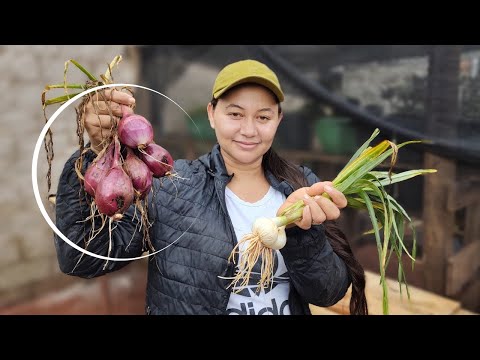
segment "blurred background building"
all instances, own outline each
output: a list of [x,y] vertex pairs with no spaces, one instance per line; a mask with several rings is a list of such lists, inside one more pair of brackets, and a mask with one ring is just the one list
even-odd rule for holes
[[[417,232],[417,261],[413,271],[406,255],[404,266],[409,284],[445,299],[449,309],[436,308],[437,313],[447,313],[456,307],[480,312],[480,227],[477,220],[480,215],[480,106],[479,45],[173,45],[139,46],[101,45],[16,46],[0,46],[1,88],[5,97],[0,127],[2,168],[0,258],[0,314],[143,314],[146,278],[146,260],[137,261],[116,273],[90,280],[71,277],[59,271],[53,243],[53,232],[40,214],[32,189],[32,160],[33,150],[45,123],[40,98],[45,85],[63,82],[64,62],[73,58],[95,75],[103,73],[115,55],[122,54],[123,60],[113,72],[116,82],[142,85],[155,90],[174,100],[178,106],[154,92],[136,88],[137,110],[154,124],[156,141],[168,149],[175,158],[194,158],[210,149],[214,142],[214,134],[207,123],[206,110],[215,76],[222,67],[231,62],[247,58],[260,59],[277,72],[287,97],[283,107],[285,115],[274,146],[288,159],[311,167],[322,179],[332,179],[377,126],[382,131],[377,140],[389,139],[399,142],[418,138],[431,140],[431,145],[406,147],[401,150],[397,170],[435,168],[440,171],[434,176],[415,178],[391,187],[391,193],[411,216]],[[372,226],[366,213],[345,209],[340,221],[361,263],[372,273],[378,272],[378,254],[373,236],[361,235]],[[52,194],[64,163],[77,148],[75,112],[73,106],[62,113],[52,125],[55,155],[52,171]],[[38,182],[45,207],[54,220],[54,207],[47,201],[46,158],[42,147],[38,162]],[[67,70],[68,82],[85,82],[85,75],[71,64]],[[392,257],[388,270],[389,277],[396,279],[397,265]],[[413,244],[412,234],[406,229],[407,244]],[[435,312],[427,303],[419,312]],[[179,106],[188,112],[193,121],[182,112]],[[47,109],[47,116],[52,116],[54,109]]]

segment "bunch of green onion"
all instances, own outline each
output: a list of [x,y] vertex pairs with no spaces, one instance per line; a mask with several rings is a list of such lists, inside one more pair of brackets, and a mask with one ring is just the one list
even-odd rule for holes
[[[401,259],[404,251],[415,265],[416,245],[415,231],[411,219],[403,207],[385,190],[386,186],[429,173],[435,173],[436,169],[423,169],[411,170],[399,173],[393,173],[393,168],[396,163],[399,149],[408,144],[419,143],[423,141],[409,141],[397,145],[390,141],[385,140],[373,147],[369,146],[372,140],[381,132],[376,128],[371,136],[355,153],[347,164],[332,182],[333,186],[344,194],[347,199],[349,207],[367,210],[374,229],[368,232],[375,235],[380,264],[380,281],[383,293],[383,313],[388,315],[388,290],[386,280],[386,270],[391,255],[395,253],[398,259],[398,280],[401,288],[405,284],[409,299],[410,297]],[[261,257],[261,277],[258,283],[258,289],[267,288],[271,283],[274,261],[274,250],[278,250],[285,246],[286,241],[285,226],[301,220],[305,204],[303,200],[299,200],[285,209],[280,215],[272,219],[260,218],[254,222],[251,233],[244,236],[238,243],[231,253],[230,260],[234,259],[241,245],[245,243],[245,248],[241,254],[238,266],[239,270],[230,285],[239,289],[248,284],[253,267]],[[403,240],[404,236],[404,227],[407,222],[412,229],[413,237],[412,252],[408,251]],[[391,156],[390,171],[372,171],[379,165]],[[322,195],[328,198],[328,193]]]

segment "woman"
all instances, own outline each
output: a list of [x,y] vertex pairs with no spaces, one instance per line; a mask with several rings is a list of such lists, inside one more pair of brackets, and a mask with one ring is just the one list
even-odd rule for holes
[[[344,195],[332,187],[330,182],[321,182],[310,169],[293,165],[278,156],[271,146],[283,116],[281,106],[284,96],[276,75],[265,64],[252,60],[244,60],[226,66],[218,75],[213,88],[212,99],[207,108],[210,124],[215,131],[218,142],[210,152],[193,161],[175,160],[174,170],[180,177],[172,181],[155,182],[148,215],[153,225],[150,230],[150,237],[155,249],[167,248],[150,258],[147,288],[146,314],[310,314],[309,305],[331,306],[344,297],[348,288],[352,284],[351,314],[367,314],[367,306],[364,294],[364,271],[355,259],[343,233],[331,222],[340,216],[340,209],[347,205]],[[272,287],[259,292],[255,291],[258,276],[252,275],[250,286],[233,291],[229,285],[235,274],[235,264],[227,261],[234,247],[244,234],[250,232],[253,221],[259,217],[274,217],[286,207],[302,198],[306,203],[302,219],[286,229],[288,243],[277,253]],[[92,225],[82,220],[88,216],[89,209],[85,201],[79,202],[80,185],[74,167],[77,153],[67,162],[61,177],[57,194],[57,227],[72,241],[82,247]],[[135,225],[132,207],[113,232],[110,253],[108,230],[101,233],[89,245],[89,251],[109,257],[137,257],[143,253],[143,240]],[[69,275],[91,278],[117,270],[126,265],[124,261],[106,261],[85,255],[56,238],[56,247],[61,270]],[[94,152],[100,151],[101,134],[110,128],[109,110],[100,111],[100,123],[97,109],[108,109],[102,101],[91,103],[86,108],[86,127]],[[130,112],[134,99],[126,93],[107,91],[106,97],[114,114],[119,117]],[[87,165],[96,155],[91,151],[87,156]],[[332,201],[318,195],[328,192]]]

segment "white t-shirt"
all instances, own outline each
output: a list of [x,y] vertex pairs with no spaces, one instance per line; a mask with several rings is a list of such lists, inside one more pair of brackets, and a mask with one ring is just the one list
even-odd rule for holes
[[[289,283],[289,276],[281,253],[277,249],[275,259],[273,284],[266,289],[257,292],[257,284],[259,279],[261,260],[255,265],[251,275],[249,285],[237,293],[233,292],[231,293],[227,309],[229,315],[290,315],[290,310],[288,305]],[[237,196],[227,187],[225,192],[227,209],[233,224],[238,242],[245,234],[251,233],[253,222],[260,217],[266,217],[271,218],[275,217],[278,209],[286,199],[284,195],[271,187],[263,198],[257,202],[251,203],[244,201]]]

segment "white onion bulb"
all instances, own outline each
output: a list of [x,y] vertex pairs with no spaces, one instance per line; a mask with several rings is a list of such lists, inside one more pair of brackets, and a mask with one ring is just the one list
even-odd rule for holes
[[277,239],[271,246],[271,248],[275,250],[279,250],[283,248],[285,246],[287,239],[285,231],[285,226],[283,226],[278,228],[278,234]]
[[276,242],[278,234],[278,229],[275,223],[271,219],[267,218],[259,218],[254,221],[253,227],[253,233],[257,235],[260,239],[263,244],[268,247],[271,247],[272,244]]
[[286,239],[285,226],[277,227],[276,223],[272,219],[266,218],[258,218],[253,225],[253,233],[257,235],[262,243],[267,247],[276,250],[278,250],[284,247],[286,243]]

